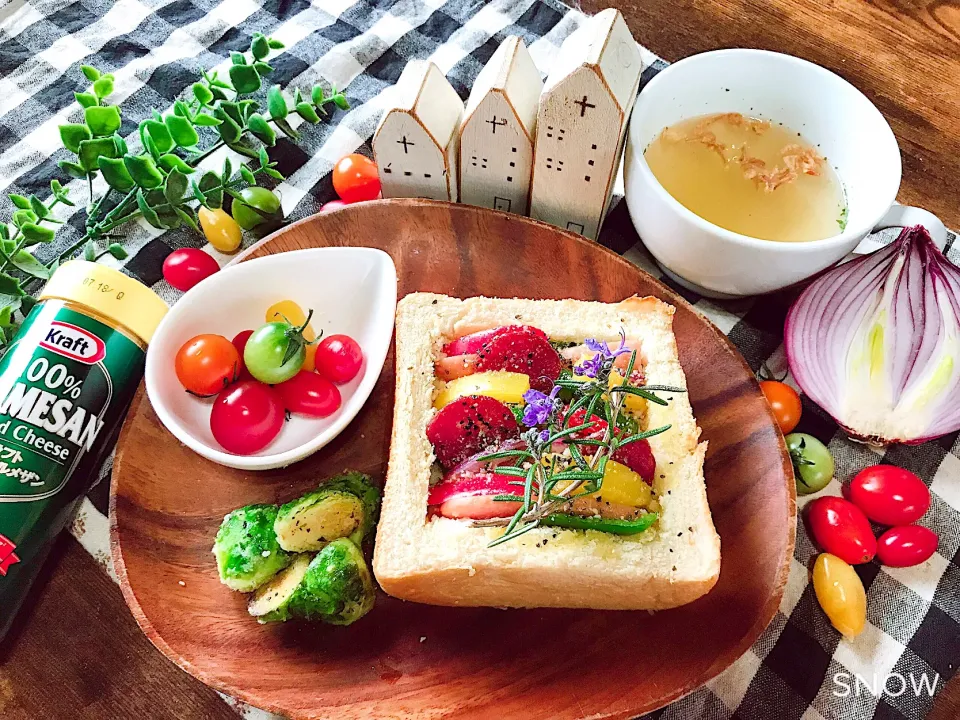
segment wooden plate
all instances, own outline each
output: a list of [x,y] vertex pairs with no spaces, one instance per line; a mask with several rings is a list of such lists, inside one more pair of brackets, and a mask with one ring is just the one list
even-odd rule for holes
[[393,200],[355,206],[295,223],[250,249],[240,261],[284,251],[328,245],[363,245],[385,249],[397,264],[400,297],[412,291],[431,291],[463,297],[477,295],[617,301],[634,294],[653,294],[677,306],[675,328],[694,412],[709,444],[706,473],[710,505],[722,543],[722,571],[715,590],[690,606],[660,613],[541,610],[453,609],[402,602],[381,594],[372,613],[350,628],[295,623],[261,627],[246,613],[245,598],[219,583],[211,549],[216,529],[227,511],[254,502],[284,502],[315,486],[319,479],[349,467],[383,478],[390,437],[394,382],[392,353],[367,405],[340,438],[310,458],[285,470],[250,473],[217,466],[182,446],[161,426],[141,389],[127,418],[116,457],[111,498],[113,556],[126,600],[147,637],[175,663],[211,686],[254,705],[297,718],[362,718],[513,717],[536,718],[627,717],[665,705],[715,676],[741,655],[767,626],[779,604],[792,555],[796,518],[793,474],[783,441],[751,371],[728,340],[678,296],[614,253],[578,237],[522,217],[465,206],[418,200]]

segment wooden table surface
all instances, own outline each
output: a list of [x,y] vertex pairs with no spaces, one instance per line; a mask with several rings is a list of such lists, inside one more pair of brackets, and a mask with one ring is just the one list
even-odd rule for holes
[[[949,227],[960,227],[960,26],[960,5],[954,0],[642,0],[582,1],[582,10],[593,13],[613,3],[622,10],[638,42],[670,61],[701,51],[725,47],[758,47],[791,53],[828,67],[858,86],[884,112],[899,140],[903,157],[903,181],[899,201],[923,206],[939,215]],[[31,609],[20,615],[20,628],[0,657],[0,717],[16,720],[74,719],[122,717],[153,718],[237,718],[215,693],[170,664],[139,632],[115,585],[71,538],[63,537],[50,558],[40,585],[32,592]],[[942,691],[928,720],[960,718],[960,675]]]

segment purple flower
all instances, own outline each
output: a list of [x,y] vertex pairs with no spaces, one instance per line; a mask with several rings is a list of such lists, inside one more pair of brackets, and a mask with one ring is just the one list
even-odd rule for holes
[[541,443],[545,443],[549,438],[551,433],[550,433],[549,429],[543,429],[539,434],[538,438]]
[[604,356],[599,352],[590,358],[581,362],[573,368],[574,374],[591,378],[596,378],[604,362]]
[[590,359],[584,360],[573,368],[574,375],[596,378],[604,367],[612,360],[622,354],[632,352],[626,345],[625,331],[620,330],[620,346],[615,350],[611,351],[608,343],[591,338],[585,340],[585,344],[594,354]]
[[524,410],[523,421],[526,426],[531,427],[546,423],[554,409],[556,397],[560,389],[559,385],[554,387],[549,395],[533,389],[527,391],[523,396],[523,398],[527,404]]

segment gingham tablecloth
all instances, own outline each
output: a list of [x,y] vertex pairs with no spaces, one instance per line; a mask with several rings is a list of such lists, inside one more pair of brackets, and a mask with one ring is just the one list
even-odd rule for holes
[[[465,99],[477,73],[506,35],[520,35],[544,75],[563,40],[585,17],[551,0],[443,1],[303,0],[10,0],[0,8],[0,206],[0,216],[9,217],[8,191],[47,198],[50,178],[63,178],[55,163],[69,156],[59,143],[57,125],[81,117],[72,93],[86,87],[78,65],[90,64],[116,75],[113,101],[121,105],[128,142],[136,147],[135,126],[154,107],[167,110],[194,80],[198,66],[227,69],[231,50],[245,50],[256,30],[280,39],[287,47],[269,61],[276,69],[270,81],[303,88],[322,81],[344,89],[353,108],[305,131],[299,144],[281,139],[271,152],[287,179],[278,185],[285,210],[293,220],[313,213],[334,195],[329,172],[339,156],[367,146],[385,103],[385,94],[410,58],[431,58]],[[856,567],[868,591],[868,623],[856,640],[841,639],[818,607],[807,572],[817,551],[800,524],[792,568],[779,611],[757,643],[725,673],[685,698],[648,717],[659,718],[727,720],[731,718],[793,720],[924,717],[934,701],[922,681],[941,689],[960,661],[960,446],[957,433],[917,447],[896,447],[880,452],[846,441],[830,418],[808,402],[799,429],[827,442],[837,461],[837,476],[825,492],[839,495],[841,484],[862,467],[882,461],[916,472],[932,490],[933,503],[921,522],[940,534],[940,550],[922,566],[905,569],[881,568],[876,562]],[[765,362],[776,372],[785,367],[781,342],[787,299],[777,296],[734,302],[714,302],[674,287],[731,338],[755,370]],[[122,267],[172,302],[180,295],[161,279],[162,260],[176,247],[201,245],[201,237],[188,231],[159,232],[142,223],[135,226],[126,245],[132,254]],[[111,574],[108,546],[107,481],[103,481],[86,498],[71,531]],[[661,275],[635,234],[623,203],[618,203],[608,217],[600,240],[655,276]],[[83,213],[58,215],[69,224],[58,233],[57,248],[40,247],[40,256],[73,243],[83,226]],[[644,49],[645,83],[666,64]],[[82,183],[73,181],[73,197],[85,197]],[[238,710],[254,717],[261,712],[238,705]],[[948,254],[960,261],[960,246]],[[855,674],[871,685],[856,684]]]

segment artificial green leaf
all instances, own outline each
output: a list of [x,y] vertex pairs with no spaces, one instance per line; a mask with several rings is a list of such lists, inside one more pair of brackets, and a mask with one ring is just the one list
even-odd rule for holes
[[220,120],[210,115],[203,113],[199,113],[194,118],[194,124],[199,126],[214,127],[220,124]]
[[245,166],[240,166],[240,174],[244,181],[251,185],[256,185],[256,179],[253,173]]
[[315,85],[312,89],[311,94],[311,99],[315,105],[320,106],[325,102],[326,98],[323,88],[319,85]]
[[269,74],[273,72],[274,68],[266,62],[259,61],[254,63],[253,67],[261,77]]
[[222,122],[216,129],[222,140],[227,143],[234,142],[240,138],[242,132],[239,124],[232,119],[221,107],[215,108],[215,115]]
[[346,110],[350,108],[350,105],[346,97],[341,93],[339,93],[333,97],[334,102],[336,106],[343,110]]
[[26,197],[21,195],[15,194],[11,194],[7,197],[9,197],[14,206],[21,209],[31,209],[31,204],[30,200]]
[[177,170],[185,174],[191,174],[195,169],[188,164],[177,155],[171,153],[160,156],[158,163],[160,167],[168,171]]
[[74,92],[74,96],[76,100],[81,107],[86,108],[98,105],[99,101],[95,95],[91,93],[82,93]]
[[187,148],[195,146],[199,142],[199,137],[191,122],[187,119],[178,115],[170,115],[165,118],[165,124],[171,136],[178,146]]
[[243,118],[239,102],[219,102],[218,107],[223,110],[226,115],[239,125],[243,125]]
[[86,172],[79,164],[68,161],[58,161],[58,167],[72,177],[78,179],[86,177]]
[[30,195],[28,202],[30,208],[38,218],[45,218],[50,214],[48,209],[44,203],[39,200],[35,195]]
[[127,192],[137,185],[127,170],[123,159],[114,158],[100,157],[97,162],[105,180],[110,187],[121,192]]
[[226,101],[227,97],[226,93],[219,87],[214,86],[210,88],[212,96],[217,100],[220,101]]
[[301,102],[302,102],[302,96],[300,88],[295,88],[294,93],[294,104],[295,106]]
[[188,187],[188,179],[186,175],[178,170],[174,170],[167,176],[164,188],[164,196],[172,205],[176,205],[181,202]]
[[275,119],[274,123],[278,129],[279,129],[288,137],[295,140],[300,138],[300,134],[290,126],[288,122],[284,119]]
[[10,235],[9,226],[4,222],[0,222],[0,244],[3,244],[4,249],[6,249],[6,245],[3,243],[10,241]]
[[59,126],[60,137],[65,148],[75,154],[79,153],[79,143],[92,138],[92,134],[89,128],[83,124],[64,124]]
[[250,94],[255,92],[260,89],[261,85],[260,77],[255,68],[248,65],[232,65],[229,70],[229,75],[234,87],[239,94]]
[[113,136],[114,141],[117,151],[117,156],[121,157],[129,152],[125,141],[122,137],[117,134]]
[[26,250],[22,249],[10,258],[12,264],[20,270],[31,276],[46,280],[50,277],[50,270],[43,264],[35,258],[35,256]]
[[233,64],[239,66],[246,65],[247,61],[245,56],[243,53],[236,51],[232,51],[230,54],[231,60]]
[[268,44],[271,49],[282,49],[286,46],[280,41],[272,38],[268,38]]
[[247,119],[247,126],[251,133],[266,145],[273,146],[276,141],[276,135],[273,129],[262,115],[255,113]]
[[157,209],[157,216],[162,227],[166,229],[174,229],[180,227],[182,223],[181,219],[176,213],[174,209],[167,205],[166,207]]
[[137,192],[136,198],[139,210],[146,221],[152,226],[158,229],[164,229],[164,227],[161,223],[156,211],[148,205],[142,189]]
[[152,141],[158,153],[162,155],[172,150],[175,145],[174,141],[166,125],[162,122],[154,120],[147,120],[141,123],[141,126]]
[[53,194],[61,203],[71,207],[76,205],[68,197],[69,190],[63,188],[60,182],[56,179],[52,179],[50,185],[51,191]]
[[188,120],[192,120],[192,115],[186,103],[181,100],[177,100],[174,104],[174,113],[179,116],[187,119]]
[[152,158],[145,155],[133,156],[135,155],[125,155],[123,161],[127,170],[136,184],[142,188],[156,188],[161,186],[164,180],[163,176],[158,170]]
[[[30,295],[24,295],[21,300],[20,309],[21,314],[25,317],[32,311],[33,307],[37,304],[38,300]],[[52,274],[55,269],[48,266],[48,271]]]
[[118,260],[123,260],[127,258],[130,254],[118,243],[114,242],[109,245],[107,249],[111,256]]
[[226,143],[227,147],[241,155],[251,158],[256,158],[257,154],[255,150],[247,144],[241,140],[234,143]]
[[102,76],[93,83],[93,90],[97,97],[101,99],[105,98],[113,92],[114,86],[112,77],[108,76]]
[[271,117],[275,120],[282,119],[286,117],[288,113],[287,103],[279,86],[274,85],[269,88],[267,95],[268,110]]
[[85,244],[83,248],[83,256],[86,261],[90,262],[94,262],[96,259],[96,246],[92,240],[88,240]]
[[81,65],[80,69],[82,73],[86,78],[88,80],[92,82],[96,81],[101,75],[99,71],[95,68],[91,66],[87,65]]
[[260,32],[254,35],[251,45],[251,51],[254,58],[258,60],[261,60],[269,54],[269,42]]
[[269,163],[269,156],[267,151],[265,148],[261,147],[258,153],[258,159],[261,167],[267,166]]
[[153,120],[158,122],[162,122],[163,118],[160,112],[156,108],[152,108],[151,113]]
[[199,231],[198,220],[194,217],[192,208],[188,206],[181,206],[173,208],[178,217],[186,224],[196,231]]
[[85,109],[84,114],[86,124],[94,136],[101,137],[111,135],[121,128],[121,118],[118,106],[96,106]]
[[142,141],[143,145],[150,155],[152,157],[157,161],[161,155],[157,148],[155,143],[149,135],[145,133],[143,136]]
[[191,182],[191,187],[195,196],[201,204],[213,209],[219,208],[222,204],[223,194],[220,188],[208,190],[206,195],[195,182]]
[[47,227],[36,224],[32,222],[26,222],[19,229],[23,234],[27,245],[31,245],[39,243],[48,243],[53,241],[55,237],[54,231]]
[[113,138],[107,137],[81,141],[78,155],[82,168],[89,173],[98,169],[98,158],[102,156],[108,157],[114,157],[118,154]]
[[272,168],[265,168],[264,171],[268,176],[279,180],[283,180],[284,176],[278,171]]
[[207,170],[201,177],[199,184],[199,188],[203,191],[210,190],[221,185],[221,181],[220,177],[217,173]]
[[259,108],[259,103],[251,99],[245,99],[236,104],[240,117],[246,119],[251,113],[256,112]]
[[207,105],[213,101],[213,94],[207,86],[200,82],[198,82],[193,84],[192,89],[193,94],[197,101],[203,106]]
[[0,273],[0,293],[17,297],[25,295],[24,291],[20,286],[20,282],[15,278],[5,273]]
[[319,123],[320,119],[315,110],[312,104],[305,102],[301,102],[296,105],[296,111],[304,120],[313,124]]
[[28,209],[21,209],[14,212],[12,216],[12,221],[16,227],[20,228],[27,223],[36,223],[38,219],[35,213]]

